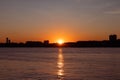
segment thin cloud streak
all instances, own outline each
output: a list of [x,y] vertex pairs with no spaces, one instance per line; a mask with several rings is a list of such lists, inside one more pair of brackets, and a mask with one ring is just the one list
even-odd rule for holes
[[118,15],[119,14],[120,16],[120,10],[115,10],[111,11],[106,11],[105,14],[107,14]]

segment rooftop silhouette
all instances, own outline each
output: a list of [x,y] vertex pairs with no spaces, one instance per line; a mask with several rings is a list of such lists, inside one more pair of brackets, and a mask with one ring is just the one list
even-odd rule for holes
[[11,41],[7,36],[6,41],[6,43],[0,43],[0,47],[120,47],[120,39],[117,39],[117,35],[113,34],[114,35],[109,35],[109,40],[97,41],[84,41],[70,42],[62,43],[64,44],[60,45],[57,43],[49,43],[49,40],[44,40],[44,42],[38,41],[27,41],[24,43],[17,43],[11,42]]

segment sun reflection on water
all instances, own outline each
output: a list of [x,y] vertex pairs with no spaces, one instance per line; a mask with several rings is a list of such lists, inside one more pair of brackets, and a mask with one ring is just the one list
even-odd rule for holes
[[57,73],[58,77],[58,80],[63,80],[64,76],[64,68],[63,70],[64,66],[64,60],[62,52],[62,51],[61,47],[59,50],[58,57],[57,67],[58,69]]

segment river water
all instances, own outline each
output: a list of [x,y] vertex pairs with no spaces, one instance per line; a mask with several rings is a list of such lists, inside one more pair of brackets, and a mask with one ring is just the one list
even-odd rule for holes
[[120,48],[0,48],[0,80],[120,80]]

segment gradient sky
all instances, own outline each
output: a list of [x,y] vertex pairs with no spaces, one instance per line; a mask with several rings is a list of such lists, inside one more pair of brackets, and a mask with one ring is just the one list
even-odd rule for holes
[[8,37],[13,41],[18,42],[24,42],[28,40],[33,40],[37,41],[50,40],[50,42],[56,42],[57,39],[61,38],[65,40],[65,41],[69,41],[88,40],[107,40],[109,34],[117,34],[119,39],[120,37],[120,0],[0,0],[0,42],[6,41],[5,40],[5,38]]

